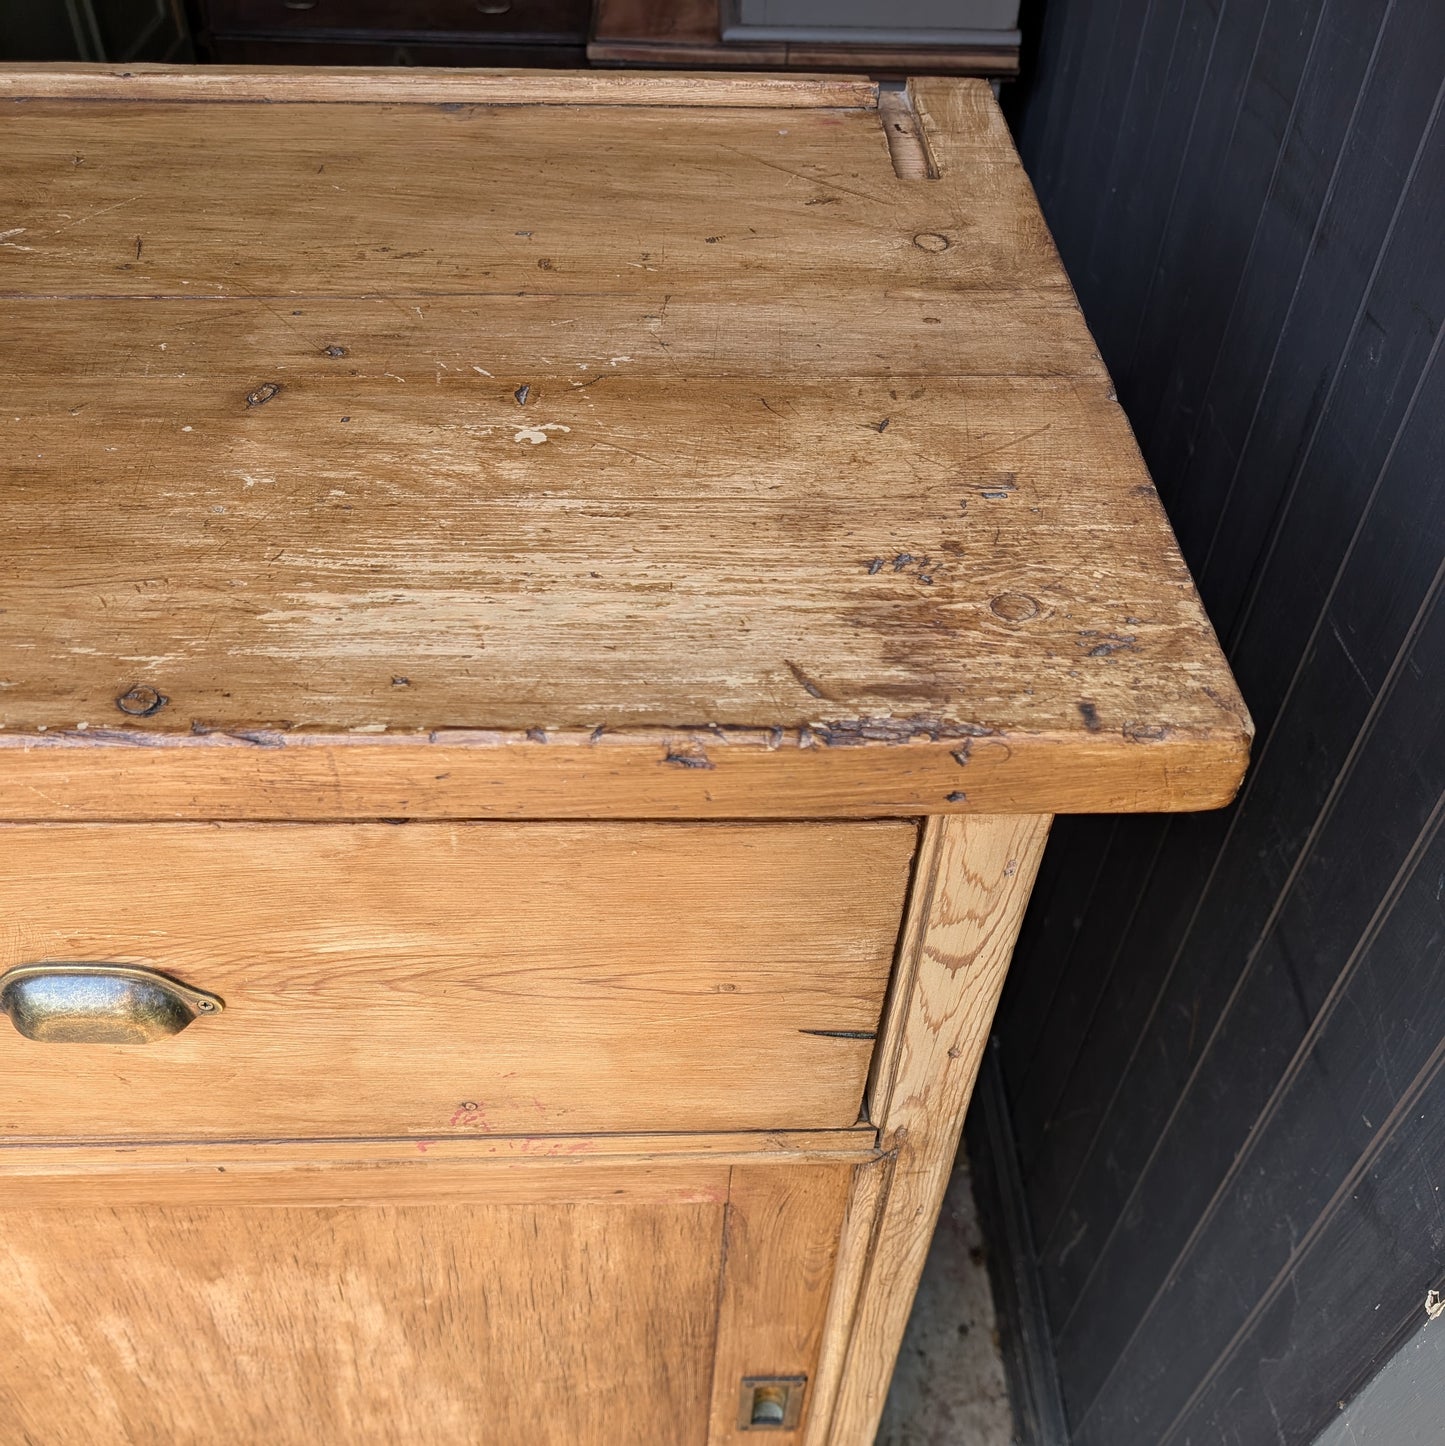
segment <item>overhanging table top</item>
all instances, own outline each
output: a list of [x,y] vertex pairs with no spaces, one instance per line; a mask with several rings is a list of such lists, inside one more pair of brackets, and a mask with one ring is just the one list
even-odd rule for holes
[[895,175],[871,84],[844,78],[69,69],[0,68],[1,473],[5,578],[0,608],[0,817],[660,814],[664,816],[1189,808],[1225,802],[1245,765],[1250,725],[985,83],[914,81],[911,94],[936,180]]

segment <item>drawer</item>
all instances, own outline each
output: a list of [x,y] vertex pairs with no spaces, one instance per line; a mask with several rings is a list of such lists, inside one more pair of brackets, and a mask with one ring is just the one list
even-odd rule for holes
[[206,22],[216,32],[248,32],[257,33],[374,31],[390,35],[443,33],[584,42],[590,10],[585,0],[414,0],[401,6],[389,0],[209,0]]
[[207,43],[207,55],[213,63],[231,65],[481,67],[567,69],[586,65],[585,49],[566,45],[518,44],[502,42],[440,44],[397,39],[376,42],[307,38],[276,39],[214,34]]
[[480,1134],[523,1135],[844,1127],[855,1123],[889,975],[917,829],[910,822],[828,824],[191,824],[11,826],[0,829],[0,968],[79,962],[151,970],[216,997],[223,1007],[150,1044],[37,1041],[0,1021],[0,1134],[13,1138],[162,1139]]

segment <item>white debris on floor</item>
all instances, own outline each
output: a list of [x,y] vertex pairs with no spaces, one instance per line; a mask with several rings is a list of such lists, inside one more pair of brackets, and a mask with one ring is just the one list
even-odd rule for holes
[[997,1336],[992,1296],[966,1162],[961,1154],[955,1167],[903,1344],[876,1442],[878,1446],[1010,1446],[1015,1437]]

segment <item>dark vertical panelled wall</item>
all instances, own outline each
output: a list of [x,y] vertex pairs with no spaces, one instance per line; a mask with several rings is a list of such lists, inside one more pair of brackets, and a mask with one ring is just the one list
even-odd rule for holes
[[1045,0],[1037,55],[1015,111],[1021,150],[1083,305],[1258,726],[1254,765],[1238,803],[1220,815],[1059,819],[999,1017],[997,1055],[1067,1422],[1077,1446],[1309,1442],[1423,1319],[1424,1296],[1445,1272],[1445,805],[1445,364],[1439,338],[1445,307],[1445,7],[1440,0]]

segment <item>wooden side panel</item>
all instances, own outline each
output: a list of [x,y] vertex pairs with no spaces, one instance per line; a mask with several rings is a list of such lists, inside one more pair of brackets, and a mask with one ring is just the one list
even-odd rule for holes
[[225,1010],[151,1046],[39,1044],[0,1023],[0,1133],[19,1138],[172,1139],[338,1135],[546,1135],[638,1131],[849,1127],[856,1121],[894,949],[916,831],[910,823],[850,825],[420,825],[64,826],[0,829],[0,968],[51,961],[100,961],[158,969],[221,996]]
[[358,1441],[420,1446],[588,1446],[622,1442],[704,1443],[723,1205],[446,1205],[351,1210],[258,1210],[176,1207],[0,1212],[0,1407],[5,1439],[68,1446],[166,1442],[170,1446],[337,1446]]
[[890,1158],[876,1158],[859,1164],[854,1171],[840,1239],[823,1344],[813,1382],[804,1427],[804,1446],[824,1446],[830,1439],[835,1404],[840,1391],[862,1284],[867,1273],[879,1205],[886,1191],[894,1160]]
[[874,1223],[851,1227],[873,1232],[872,1251],[856,1314],[830,1441],[833,1446],[867,1446],[876,1431],[898,1349],[938,1213],[985,1042],[1047,834],[1049,817],[933,818],[925,828],[895,984],[871,1086],[869,1112],[895,1162]]
[[759,1437],[739,1427],[740,1383],[745,1376],[805,1376],[803,1411],[796,1430],[770,1430],[765,1438],[791,1445],[799,1441],[807,1419],[832,1286],[841,1225],[854,1169],[847,1165],[814,1165],[791,1168],[743,1167],[733,1170],[726,1229],[723,1287],[720,1301],[709,1446],[745,1446]]

